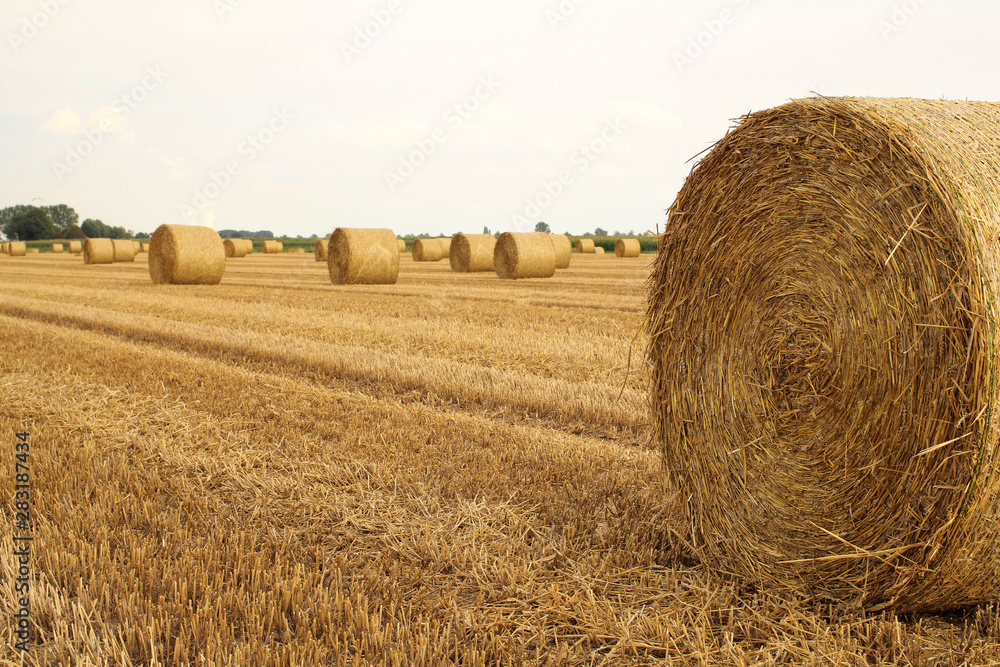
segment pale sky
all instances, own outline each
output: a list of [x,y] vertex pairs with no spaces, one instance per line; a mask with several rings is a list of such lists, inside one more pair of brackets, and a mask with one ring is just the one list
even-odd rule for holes
[[269,229],[276,234],[328,235],[335,227],[388,227],[400,234],[526,230],[542,219],[558,232],[655,230],[694,163],[688,161],[720,139],[737,116],[816,94],[1000,100],[1000,2],[980,0],[798,0],[503,0],[384,0],[349,2],[249,0],[0,0],[0,205],[64,203],[107,224],[151,233],[160,223],[196,222],[220,229]]

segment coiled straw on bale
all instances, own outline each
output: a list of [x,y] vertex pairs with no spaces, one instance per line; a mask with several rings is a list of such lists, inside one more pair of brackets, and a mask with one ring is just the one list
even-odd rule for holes
[[283,245],[280,241],[266,240],[262,244],[262,252],[265,254],[277,254],[282,253],[283,249]]
[[579,253],[593,254],[595,251],[595,245],[593,239],[586,238],[584,239],[578,239],[574,250]]
[[397,241],[394,231],[386,229],[359,229],[337,228],[330,237],[328,247],[328,267],[331,280],[334,284],[394,284],[397,279],[400,260]]
[[220,283],[225,269],[226,259],[223,242],[215,230],[207,227],[184,225],[161,225],[153,234],[150,243],[149,272],[153,284],[185,284],[212,285]]
[[53,243],[51,246],[51,252],[55,254],[60,254],[64,252],[64,245],[61,243]]
[[569,268],[571,262],[573,251],[572,242],[570,238],[564,234],[552,234],[551,237],[553,243],[556,259],[556,269],[565,269]]
[[412,249],[413,260],[418,262],[433,261],[438,261],[449,256],[449,250],[450,240],[437,238],[431,239],[416,239],[413,244]]
[[543,232],[519,233],[506,232],[498,238],[494,254],[494,262],[497,275],[503,279],[551,277],[555,272],[555,251],[551,236]]
[[485,272],[494,270],[494,250],[496,243],[496,238],[490,234],[468,234],[460,233],[451,238],[449,257],[451,267],[454,272]]
[[641,253],[641,245],[638,239],[617,239],[615,245],[615,256],[621,258],[632,258],[639,257]]
[[120,239],[115,239],[112,241],[113,249],[113,262],[130,262],[134,261],[136,252],[134,243],[130,240]]
[[1000,589],[1000,365],[994,351],[1000,332],[1000,104],[899,99],[818,98],[799,101],[746,117],[693,170],[670,210],[667,230],[652,274],[647,324],[653,368],[652,402],[655,437],[686,516],[687,538],[705,562],[722,571],[742,574],[764,586],[801,590],[822,599],[853,600],[873,609],[936,610],[998,599]]
[[241,258],[245,257],[247,253],[247,249],[246,245],[242,239],[228,239],[228,238],[223,241],[224,252],[226,258]]
[[83,243],[79,241],[69,241],[68,246],[69,253],[78,254],[83,251]]
[[326,261],[328,256],[328,239],[320,239],[315,242],[314,251],[316,261]]
[[88,238],[83,243],[83,256],[85,264],[110,264],[114,262],[115,252],[114,245],[111,239],[103,238]]

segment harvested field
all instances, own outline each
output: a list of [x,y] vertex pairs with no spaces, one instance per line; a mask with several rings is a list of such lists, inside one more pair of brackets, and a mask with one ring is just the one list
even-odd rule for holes
[[[8,444],[21,429],[30,430],[36,511],[33,610],[38,632],[36,664],[433,665],[887,665],[990,664],[1000,661],[1000,610],[977,606],[945,615],[862,615],[717,579],[674,536],[683,532],[675,502],[663,489],[660,453],[649,447],[643,323],[651,255],[612,261],[577,254],[570,268],[546,280],[504,281],[491,274],[455,274],[447,263],[419,263],[402,254],[396,285],[332,286],[326,266],[286,254],[232,261],[220,286],[153,286],[146,254],[92,271],[71,255],[46,253],[28,258],[0,258],[0,428]],[[19,664],[12,646],[13,514],[6,503],[0,533],[0,664]],[[2,465],[13,470],[9,445]]]

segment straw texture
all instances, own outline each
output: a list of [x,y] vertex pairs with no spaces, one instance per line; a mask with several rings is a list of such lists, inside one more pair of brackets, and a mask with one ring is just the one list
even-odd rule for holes
[[114,245],[111,239],[101,238],[88,238],[83,243],[83,256],[85,264],[109,264],[113,263],[115,254]]
[[53,243],[51,246],[51,252],[55,254],[60,254],[64,252],[64,245],[61,243]]
[[250,239],[237,239],[245,245],[246,249],[246,255],[252,255],[254,251],[253,241]]
[[593,239],[586,238],[582,239],[578,239],[574,250],[579,253],[592,254],[595,252],[595,245]]
[[403,239],[398,239],[398,245],[400,254],[401,253],[405,253],[406,251],[406,241]]
[[9,243],[9,254],[12,256],[26,256],[26,246],[25,242],[21,241],[14,241]]
[[460,233],[451,238],[449,257],[451,267],[453,271],[462,273],[469,272],[485,272],[494,270],[494,250],[496,243],[496,238],[490,234],[468,234]]
[[337,228],[330,237],[328,247],[328,267],[331,280],[334,284],[394,284],[397,280],[400,261],[396,236],[392,230],[384,229],[361,229]]
[[567,269],[570,265],[573,252],[572,242],[570,238],[563,234],[551,234],[556,258],[556,269]]
[[605,254],[605,250],[603,247],[597,246],[595,249],[594,254],[597,256],[604,256]]
[[327,261],[328,253],[328,239],[320,239],[315,242],[314,251],[316,261]]
[[705,562],[721,571],[742,574],[763,586],[800,590],[818,598],[853,601],[871,609],[938,610],[1000,598],[1000,426],[995,418],[1000,397],[1000,249],[1000,104],[896,99],[817,98],[798,101],[746,117],[695,168],[674,202],[650,282],[648,324],[654,435],[685,513],[689,541]]
[[200,226],[178,225],[161,225],[153,234],[150,242],[149,271],[153,284],[187,284],[212,285],[220,283],[225,269],[226,261],[224,246],[222,240],[214,229]]
[[247,254],[247,247],[243,239],[230,239],[226,238],[223,242],[225,257],[228,258],[244,258]]
[[450,239],[440,239],[442,238],[422,239],[418,238],[414,242],[412,248],[412,253],[414,261],[420,262],[431,261],[438,261],[449,256]]
[[536,278],[552,277],[555,272],[555,249],[550,234],[542,232],[520,233],[505,232],[498,238],[494,254],[494,264],[497,275],[503,279]]
[[281,242],[272,240],[265,240],[262,244],[262,252],[265,254],[277,254],[282,253],[283,249],[283,245]]
[[125,239],[112,239],[113,251],[113,262],[130,262],[134,261],[136,253],[134,241]]
[[73,240],[68,242],[68,250],[70,253],[77,254],[81,253],[83,250],[83,243],[80,241]]
[[641,245],[638,239],[618,239],[615,244],[615,256],[621,258],[632,258],[639,257],[641,253]]

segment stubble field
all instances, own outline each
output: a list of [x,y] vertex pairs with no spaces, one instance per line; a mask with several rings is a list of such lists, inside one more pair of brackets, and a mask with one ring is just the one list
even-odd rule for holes
[[[658,454],[645,442],[648,416],[642,323],[650,255],[628,260],[574,255],[572,267],[547,280],[501,281],[492,274],[457,275],[443,262],[417,265],[404,254],[396,286],[335,287],[311,255],[255,256],[229,261],[222,286],[152,286],[143,254],[132,264],[85,266],[79,257],[44,255],[0,259],[0,428],[5,474],[12,477],[14,433],[30,430],[35,508],[32,614],[38,641],[26,664],[61,665],[648,665],[968,665],[1000,663],[1000,611],[992,606],[924,616],[862,615],[743,586],[709,574],[674,536],[675,521]],[[20,664],[24,656],[13,649],[13,512],[7,495],[2,517],[0,664]]]

